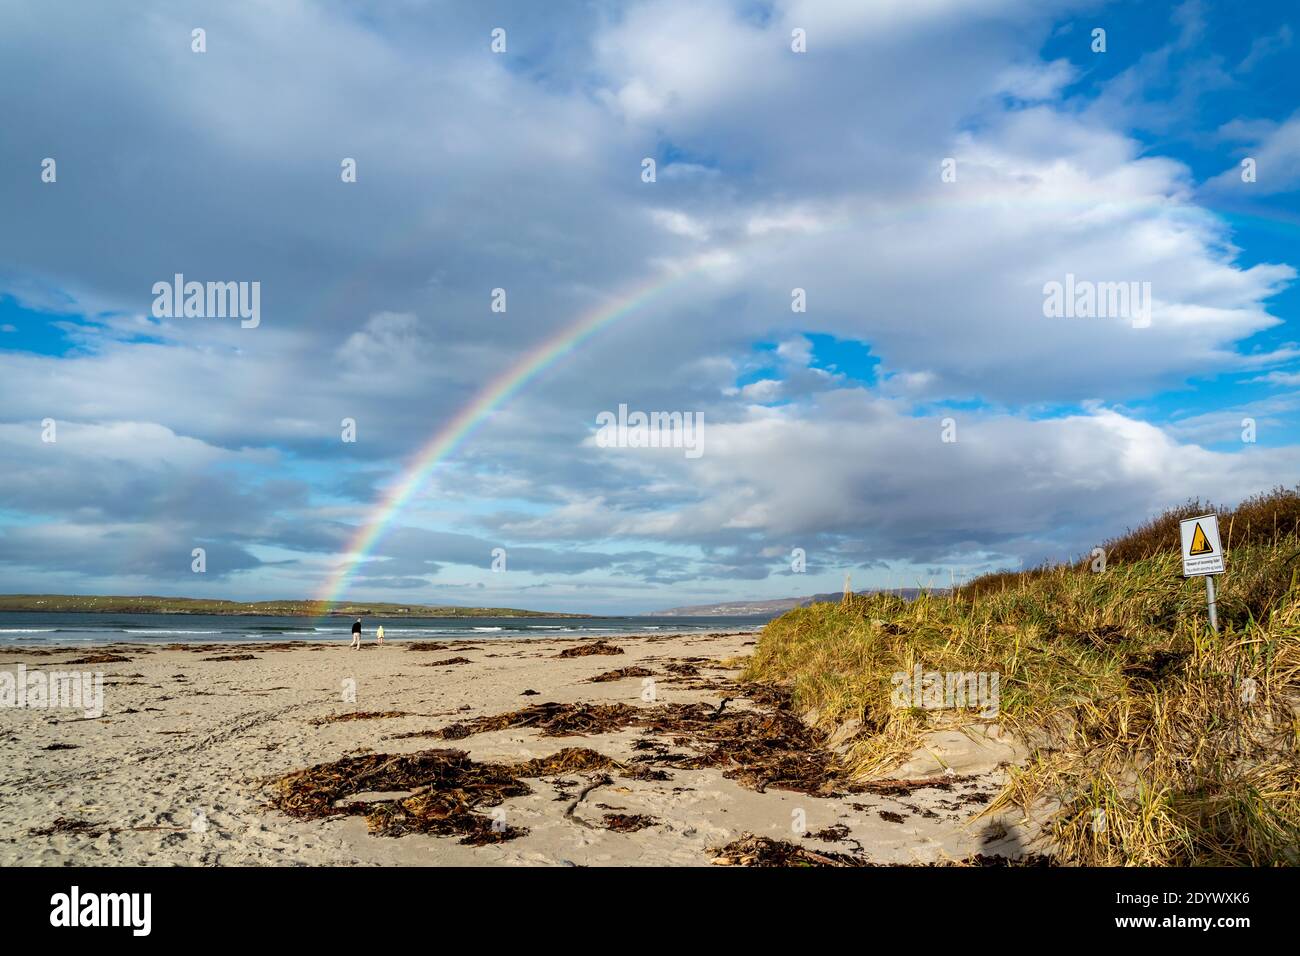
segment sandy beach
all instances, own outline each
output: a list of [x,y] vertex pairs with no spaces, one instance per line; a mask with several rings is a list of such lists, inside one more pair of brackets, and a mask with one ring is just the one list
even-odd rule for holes
[[[368,644],[358,653],[343,643],[135,645],[43,650],[0,648],[0,671],[95,671],[103,673],[104,712],[96,718],[68,708],[0,708],[0,865],[702,865],[740,859],[713,851],[750,835],[788,841],[816,854],[849,854],[878,863],[914,864],[1023,853],[1027,840],[1015,814],[975,818],[1002,787],[1006,766],[1021,758],[1017,746],[995,733],[937,735],[907,763],[890,771],[891,783],[851,791],[832,778],[811,793],[784,787],[782,773],[817,774],[838,741],[831,737],[822,753],[781,752],[767,765],[744,756],[750,727],[768,726],[780,703],[734,682],[757,637],[753,634],[612,637],[602,648],[622,653],[577,653],[593,641],[547,639]],[[473,831],[409,833],[411,800],[437,797],[437,787],[348,794],[330,815],[293,814],[278,779],[320,764],[433,751],[462,768],[486,766],[505,783],[502,798],[468,807]],[[575,769],[548,770],[545,761],[568,748],[595,752],[564,756]],[[565,732],[592,719],[600,726],[589,733]],[[75,664],[104,653],[119,660]],[[374,806],[389,823],[375,831]],[[525,716],[473,723],[527,709]]]

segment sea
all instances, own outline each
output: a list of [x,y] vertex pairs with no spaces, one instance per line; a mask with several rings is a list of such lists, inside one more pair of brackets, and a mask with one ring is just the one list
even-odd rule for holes
[[[323,619],[235,615],[0,612],[0,644],[46,645],[128,643],[207,643],[251,641],[350,641],[352,618],[332,617]],[[516,617],[416,618],[403,616],[363,618],[363,639],[373,642],[376,626],[383,625],[386,640],[449,640],[548,637],[616,637],[622,635],[757,631],[771,616],[520,618]]]

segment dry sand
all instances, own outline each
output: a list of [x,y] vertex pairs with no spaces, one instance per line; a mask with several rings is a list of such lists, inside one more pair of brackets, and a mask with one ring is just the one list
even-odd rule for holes
[[[104,672],[105,713],[95,720],[69,710],[0,708],[0,865],[708,865],[714,848],[748,833],[796,842],[810,849],[858,853],[882,863],[920,863],[985,854],[1019,855],[1027,841],[1014,816],[973,819],[1003,784],[1005,763],[1022,757],[1013,743],[996,737],[939,736],[891,776],[920,777],[950,765],[965,778],[948,790],[925,788],[895,797],[865,794],[825,798],[770,788],[760,793],[724,776],[722,769],[672,770],[670,781],[614,779],[586,794],[569,818],[564,810],[589,781],[584,773],[528,779],[532,793],[502,803],[507,823],[529,831],[516,839],[475,847],[446,836],[416,834],[395,838],[371,835],[362,816],[301,821],[269,808],[264,779],[351,755],[460,747],[475,760],[514,763],[577,745],[626,761],[643,732],[638,728],[582,737],[547,737],[528,727],[488,732],[451,742],[392,737],[545,701],[617,702],[644,707],[642,677],[589,684],[588,677],[636,664],[653,670],[658,703],[718,702],[727,693],[718,686],[739,672],[719,662],[752,653],[753,633],[611,638],[625,654],[558,658],[577,642],[559,639],[453,641],[436,651],[412,652],[401,641],[353,652],[345,643],[250,648],[246,645],[189,645],[182,649],[119,645],[89,651],[121,654],[130,662],[73,666],[59,663],[89,653],[86,647],[44,654],[17,647],[0,648],[0,669],[97,670]],[[605,829],[604,813],[645,814],[657,822],[635,833]],[[707,658],[702,683],[673,676],[664,666],[684,658]],[[406,711],[403,717],[312,724],[313,719],[351,711]],[[60,819],[88,823],[89,832],[37,833]],[[841,838],[827,841],[809,835],[839,825]],[[252,653],[254,660],[212,661],[207,658]],[[452,657],[468,657],[469,664],[425,666]],[[356,703],[343,700],[347,681],[355,681]]]

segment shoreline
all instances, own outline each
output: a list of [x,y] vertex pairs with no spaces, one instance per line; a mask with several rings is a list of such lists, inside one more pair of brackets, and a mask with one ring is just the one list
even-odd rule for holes
[[[305,646],[315,644],[330,646],[351,643],[351,633],[343,626],[323,634],[319,629],[303,629],[234,635],[232,631],[159,629],[152,632],[104,631],[76,637],[76,630],[32,628],[0,628],[0,656],[8,652],[19,653],[27,649],[56,650],[63,648],[106,647],[110,646],[155,648],[173,644],[189,646],[226,644],[243,647],[260,643],[286,643]],[[699,625],[689,628],[658,625],[624,631],[616,627],[567,628],[562,625],[534,625],[530,628],[540,633],[523,633],[526,629],[503,627],[474,627],[450,629],[439,633],[407,634],[406,630],[422,630],[419,626],[407,629],[385,623],[385,646],[412,643],[471,641],[534,641],[541,640],[646,639],[717,634],[758,634],[765,624],[757,622],[748,629],[733,626],[724,632],[711,630]],[[363,646],[376,644],[372,626],[363,635]],[[24,633],[43,636],[20,637]]]

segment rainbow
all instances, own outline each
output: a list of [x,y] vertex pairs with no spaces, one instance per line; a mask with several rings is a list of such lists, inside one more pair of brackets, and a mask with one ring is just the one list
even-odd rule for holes
[[315,599],[322,617],[337,602],[356,571],[382,539],[384,534],[419,489],[424,485],[433,469],[450,454],[488,418],[493,411],[508,401],[537,376],[601,329],[642,308],[664,292],[678,285],[708,265],[707,260],[697,260],[695,264],[669,275],[641,284],[613,301],[592,309],[523,356],[516,363],[486,385],[415,454],[397,481],[382,497],[348,543],[342,557]]

